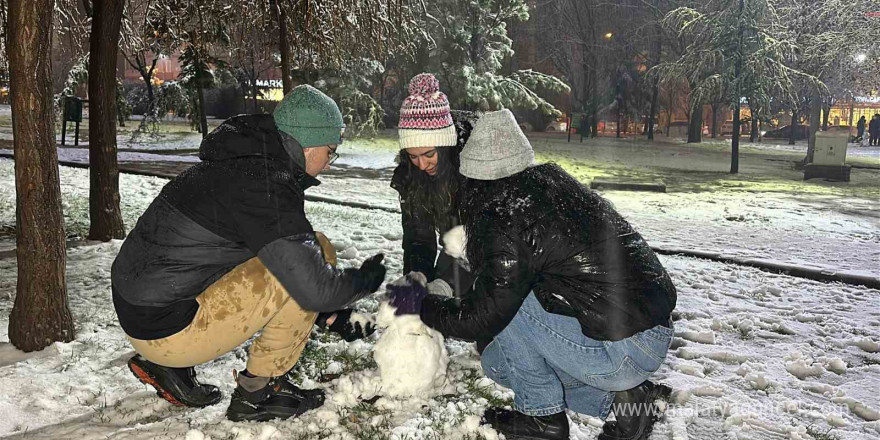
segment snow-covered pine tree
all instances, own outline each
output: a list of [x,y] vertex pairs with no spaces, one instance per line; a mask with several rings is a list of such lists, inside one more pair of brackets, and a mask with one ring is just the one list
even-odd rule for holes
[[789,66],[787,62],[796,55],[797,47],[783,27],[782,20],[773,0],[712,0],[699,7],[680,7],[669,12],[665,19],[666,26],[690,42],[679,58],[658,65],[658,70],[662,78],[676,81],[684,77],[692,84],[691,103],[710,102],[718,96],[734,111],[734,128],[731,173],[738,173],[739,110],[743,96],[754,101],[758,116],[769,109],[771,100],[797,102],[797,81],[814,81],[813,77]]
[[520,70],[505,72],[505,61],[514,54],[507,27],[512,20],[524,21],[529,18],[529,8],[525,0],[440,0],[429,4],[429,19],[425,23],[432,38],[438,44],[431,49],[427,65],[418,70],[436,73],[449,97],[453,108],[477,110],[496,110],[502,108],[512,108],[537,109],[547,114],[560,115],[559,111],[539,94],[544,91],[567,92],[571,89],[561,80],[553,76],[531,70]]
[[[790,69],[804,72],[806,76],[797,84],[809,106],[810,134],[805,164],[811,162],[815,145],[815,133],[818,129],[823,100],[829,99],[835,91],[849,91],[851,96],[854,90],[869,91],[880,83],[880,71],[878,67],[880,50],[877,38],[880,33],[880,19],[870,14],[878,11],[877,0],[773,0],[781,23],[785,26],[788,37],[796,46],[797,50],[786,62]],[[866,55],[862,62],[860,55]]]

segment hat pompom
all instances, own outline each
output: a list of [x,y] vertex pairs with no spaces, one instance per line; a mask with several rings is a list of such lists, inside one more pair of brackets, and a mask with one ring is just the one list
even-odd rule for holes
[[439,81],[433,74],[427,73],[421,73],[412,78],[409,84],[408,89],[410,95],[430,95],[439,91]]

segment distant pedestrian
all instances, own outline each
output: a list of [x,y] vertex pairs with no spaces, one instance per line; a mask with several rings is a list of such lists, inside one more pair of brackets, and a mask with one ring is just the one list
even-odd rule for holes
[[857,141],[861,141],[861,138],[863,138],[865,129],[866,127],[866,119],[864,115],[862,115],[858,121],[857,124]]
[[875,114],[869,124],[870,146],[880,146],[880,113],[875,113]]

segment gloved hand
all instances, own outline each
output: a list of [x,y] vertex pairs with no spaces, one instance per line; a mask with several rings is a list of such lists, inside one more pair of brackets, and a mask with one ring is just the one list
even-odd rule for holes
[[[324,313],[320,313],[316,320],[316,325],[322,328],[326,328],[330,331],[338,334],[345,340],[349,342],[364,338],[374,333],[376,328],[375,324],[371,318],[365,315],[355,312],[351,309],[344,309],[334,312]],[[327,321],[335,315],[335,317],[332,323],[328,326]]]
[[379,253],[365,260],[359,270],[364,280],[365,285],[370,293],[376,292],[384,280],[386,272],[386,268],[382,263],[385,254]]
[[419,314],[421,309],[422,301],[428,294],[425,276],[419,272],[412,272],[394,282],[387,285],[387,290],[390,300],[390,305],[396,308],[395,315],[414,314]]
[[450,229],[443,235],[442,240],[444,247],[442,251],[453,258],[466,260],[467,235],[463,226],[459,225]]
[[448,297],[454,297],[454,292],[451,286],[447,282],[440,278],[437,278],[427,284],[427,288],[429,293],[433,295],[443,296]]

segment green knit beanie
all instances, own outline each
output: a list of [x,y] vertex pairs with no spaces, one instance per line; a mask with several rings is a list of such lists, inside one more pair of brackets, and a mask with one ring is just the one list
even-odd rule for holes
[[342,143],[342,136],[344,125],[342,115],[336,103],[328,96],[310,85],[301,85],[296,87],[284,97],[273,113],[274,120],[278,129],[288,134],[298,141],[303,148],[307,148],[326,145],[337,145]]

